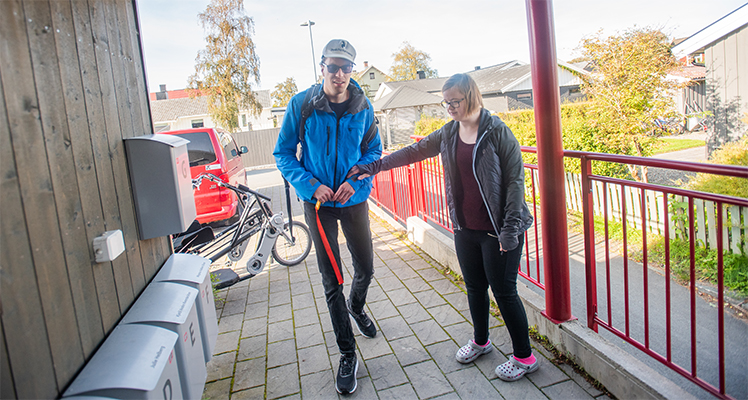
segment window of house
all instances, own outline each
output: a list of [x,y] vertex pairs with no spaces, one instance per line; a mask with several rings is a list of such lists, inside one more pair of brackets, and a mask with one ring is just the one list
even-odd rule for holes
[[370,71],[369,78],[373,80],[375,79],[375,73],[371,72]]
[[197,120],[192,120],[191,123],[192,128],[199,128],[204,127],[203,119],[195,119]]
[[517,96],[518,99],[530,99],[532,96],[532,94],[528,92],[526,93],[519,93]]
[[242,114],[242,126],[245,127],[247,126],[247,118],[246,114]]

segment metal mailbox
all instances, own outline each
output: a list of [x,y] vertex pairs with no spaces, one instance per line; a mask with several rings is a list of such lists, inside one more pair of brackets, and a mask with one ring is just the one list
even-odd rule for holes
[[178,336],[175,332],[154,326],[142,325],[118,325],[63,394],[64,398],[96,398],[90,397],[125,399],[183,399],[179,373],[174,349]]
[[146,288],[121,321],[121,324],[147,324],[161,327],[176,333],[179,338],[175,346],[177,363],[184,399],[201,399],[207,373],[203,352],[201,335],[196,307],[196,299],[198,295],[198,290],[184,285],[168,282],[152,282]]
[[206,363],[211,360],[218,334],[217,318],[211,280],[209,270],[211,263],[209,259],[196,255],[177,253],[170,256],[155,277],[153,282],[172,282],[186,285],[199,290],[199,297],[197,301],[197,310],[203,344],[203,349]]
[[125,139],[130,177],[136,209],[140,239],[142,240],[184,232],[196,217],[196,213],[187,146],[188,140],[175,135],[154,134],[129,138]]

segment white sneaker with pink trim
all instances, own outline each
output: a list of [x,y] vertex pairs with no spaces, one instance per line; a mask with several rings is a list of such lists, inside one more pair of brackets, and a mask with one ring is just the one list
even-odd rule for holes
[[490,340],[483,346],[478,345],[471,339],[468,344],[460,348],[456,354],[456,360],[461,363],[465,364],[473,361],[482,355],[491,352],[493,347]]

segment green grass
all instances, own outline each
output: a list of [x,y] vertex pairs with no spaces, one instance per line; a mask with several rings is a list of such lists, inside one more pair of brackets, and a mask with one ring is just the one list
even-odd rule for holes
[[[748,296],[748,256],[734,253],[723,251],[724,284],[727,288],[737,292],[742,296]],[[690,246],[689,242],[677,239],[670,240],[669,257],[671,269],[675,277],[685,284],[690,278]],[[717,250],[710,250],[698,244],[695,247],[695,270],[696,280],[702,280],[717,285]],[[665,263],[665,241],[663,237],[656,235],[648,242],[649,262],[663,267]],[[639,253],[632,258],[639,260]]]
[[654,154],[660,154],[672,152],[696,147],[700,147],[705,146],[705,141],[701,140],[691,139],[663,138],[661,138],[658,144],[655,145]]
[[[748,256],[739,254],[734,254],[726,250],[723,254],[724,276],[724,283],[726,287],[741,296],[748,296]],[[687,284],[690,278],[690,246],[688,242],[682,240],[674,239],[670,243],[669,260],[674,277],[683,284]],[[696,244],[695,249],[695,269],[696,279],[717,285],[717,251],[705,248],[702,244]],[[664,237],[650,233],[647,241],[648,261],[651,266],[665,267],[665,254]],[[628,255],[633,260],[639,262],[643,261],[641,230],[629,226],[627,230]],[[622,223],[609,220],[608,227],[609,240],[612,247],[611,251],[620,251],[623,238]],[[576,232],[583,233],[582,214],[571,211],[567,216],[570,229]],[[600,216],[595,216],[595,232],[596,240],[604,240],[604,220]]]

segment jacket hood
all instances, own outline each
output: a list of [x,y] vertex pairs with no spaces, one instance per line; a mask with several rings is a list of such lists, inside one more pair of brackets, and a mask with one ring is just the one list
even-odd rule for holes
[[499,119],[493,117],[487,109],[483,108],[480,111],[481,115],[480,116],[479,128],[478,130],[479,136],[484,135],[488,131],[495,128],[499,124]]
[[[351,78],[347,89],[350,93],[350,102],[348,110],[351,114],[355,114],[369,107],[368,105],[367,98],[364,94],[360,86],[355,80]],[[329,102],[323,91],[324,81],[320,84],[314,85],[310,90],[315,90],[311,102],[312,107],[321,111],[328,112],[332,112],[332,110],[329,106]]]

